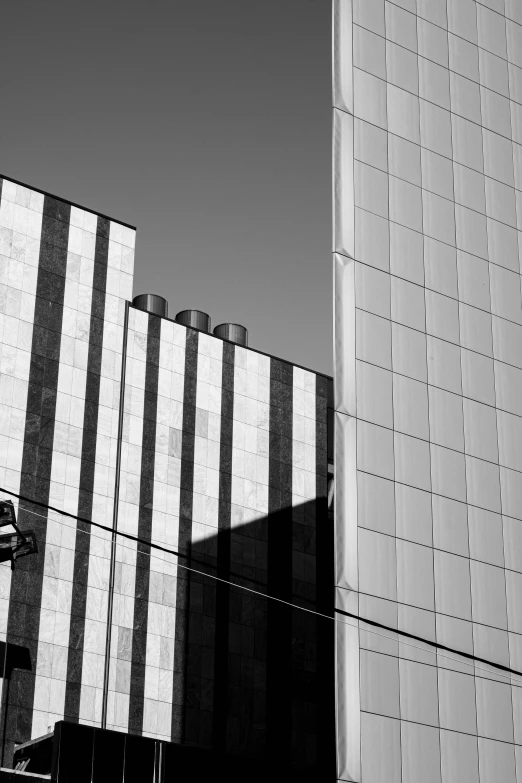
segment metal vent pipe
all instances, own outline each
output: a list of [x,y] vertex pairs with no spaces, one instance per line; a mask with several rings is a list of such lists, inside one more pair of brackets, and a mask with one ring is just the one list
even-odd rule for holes
[[248,347],[248,331],[244,326],[232,323],[224,323],[215,327],[214,331],[214,335],[221,338],[245,347]]
[[209,315],[199,310],[185,310],[178,313],[175,318],[175,321],[183,325],[191,327],[206,332],[210,332],[211,328],[211,320]]
[[133,298],[133,305],[137,308],[164,318],[168,318],[168,303],[166,299],[156,294],[141,294]]

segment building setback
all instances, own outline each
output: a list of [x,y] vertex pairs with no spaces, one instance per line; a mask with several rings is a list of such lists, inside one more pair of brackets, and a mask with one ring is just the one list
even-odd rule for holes
[[[334,179],[336,562],[337,608],[517,670],[522,671],[522,332],[521,262],[522,250],[522,4],[516,0],[334,0]],[[522,781],[522,682],[493,668],[401,637],[376,635],[362,623],[359,628],[337,625],[338,779],[366,783],[477,783]]]
[[[130,749],[135,737],[149,738],[148,749],[157,763],[159,741],[207,751],[221,760],[235,758],[243,774],[254,766],[307,777],[334,766],[333,621],[314,617],[315,610],[332,616],[333,523],[327,508],[327,411],[331,379],[131,305],[135,229],[3,178],[0,183],[0,488],[131,535],[126,539],[13,497],[20,527],[36,532],[39,553],[20,560],[13,572],[5,562],[0,567],[0,633],[8,652],[2,711],[3,767],[12,764],[14,746],[50,734],[59,725],[62,761],[74,746],[71,763],[82,766],[80,725],[125,734]],[[266,598],[267,594],[313,611],[306,612]],[[178,557],[147,546],[147,541],[180,553]],[[98,739],[109,747],[120,748],[119,740]]]

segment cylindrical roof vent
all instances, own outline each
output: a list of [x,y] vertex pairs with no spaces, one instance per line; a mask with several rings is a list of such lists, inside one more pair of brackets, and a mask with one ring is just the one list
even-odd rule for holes
[[195,328],[202,331],[210,332],[211,326],[211,320],[209,315],[199,310],[185,310],[178,313],[175,318],[175,321],[183,325]]
[[215,327],[214,331],[214,335],[218,337],[232,342],[245,347],[248,347],[248,331],[244,326],[232,323],[224,323]]
[[133,298],[133,305],[137,308],[164,318],[168,318],[168,303],[166,299],[156,294],[141,294]]

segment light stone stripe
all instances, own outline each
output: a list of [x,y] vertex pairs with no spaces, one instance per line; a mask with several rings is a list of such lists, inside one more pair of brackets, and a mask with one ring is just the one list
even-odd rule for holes
[[292,442],[292,506],[297,506],[316,498],[316,396],[315,391],[316,377],[313,373],[298,367],[293,367]]
[[[132,276],[134,253],[134,232],[111,220],[109,236],[108,267],[106,285],[101,368],[93,495],[92,520],[112,527],[113,517],[122,355],[125,302],[132,295]],[[111,535],[99,530],[90,540],[81,689],[79,718],[81,723],[99,726],[101,722],[110,565]]]
[[199,542],[216,536],[218,523],[221,411],[222,359],[223,350],[221,341],[208,335],[200,333],[198,343],[198,359],[196,393],[196,409],[194,465],[192,543]]
[[[151,537],[152,542],[176,549],[178,539],[180,496],[181,450],[181,434],[182,430],[186,329],[170,321],[161,320],[154,482],[154,494]],[[143,726],[143,736],[154,737],[170,741],[171,729],[175,632],[177,572],[177,558],[152,550],[150,562]]]
[[270,400],[270,358],[236,345],[235,354],[234,382],[233,444],[232,461],[231,526],[234,527],[254,521],[267,515],[268,509],[269,406]]
[[[118,529],[135,536],[138,531],[144,400],[148,314],[132,308],[129,313],[129,330],[128,335],[120,487],[118,518]],[[118,541],[116,545],[116,564],[111,639],[109,682],[107,709],[107,728],[125,732],[128,727],[129,703],[136,558],[136,545],[128,541]]]
[[[49,494],[49,504],[71,513],[77,513],[85,399],[97,216],[72,206],[69,231],[57,394],[55,424]],[[56,721],[63,719],[67,666],[76,526],[73,520],[57,520],[50,516],[47,522],[47,529],[41,605],[32,725],[32,737],[40,736],[52,729]]]
[[[35,304],[44,199],[43,195],[4,179],[0,207],[0,478],[2,486],[14,492],[19,492],[22,460]],[[11,569],[8,562],[0,565],[0,640],[5,641],[6,636],[11,579]],[[18,501],[13,497],[14,506],[18,509]]]

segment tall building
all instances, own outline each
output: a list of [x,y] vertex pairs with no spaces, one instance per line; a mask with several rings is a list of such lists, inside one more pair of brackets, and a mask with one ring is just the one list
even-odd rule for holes
[[[336,567],[336,608],[522,672],[522,300],[521,296],[522,220],[522,3],[514,0],[334,0],[334,176]],[[364,783],[477,783],[522,781],[522,680],[483,663],[345,618],[346,624],[337,623],[337,719],[338,779]]]
[[[333,523],[328,511],[327,407],[332,379],[248,348],[243,330],[220,330],[233,341],[209,333],[210,320],[195,312],[170,321],[162,297],[132,297],[135,229],[4,178],[0,184],[0,499],[13,495],[20,528],[35,530],[39,553],[0,567],[0,632],[6,664],[2,693],[2,766],[10,766],[16,745],[18,762],[30,759],[26,771],[44,772],[37,758],[44,741],[32,742],[55,732],[47,744],[62,742],[52,764],[60,764],[60,780],[107,780],[109,757],[112,779],[153,779],[178,747],[201,749],[202,755],[190,755],[192,777],[203,755],[216,772],[233,760],[239,775],[283,774],[311,780],[334,759],[334,695],[332,595]],[[46,506],[74,515],[65,517]]]

